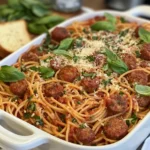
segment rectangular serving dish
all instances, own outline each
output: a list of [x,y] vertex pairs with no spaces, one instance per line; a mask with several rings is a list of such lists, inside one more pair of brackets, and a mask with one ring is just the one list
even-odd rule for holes
[[[45,132],[19,119],[1,110],[0,111],[0,147],[1,145],[4,149],[11,150],[25,150],[34,148],[40,146],[40,147],[35,149],[50,150],[136,150],[138,147],[149,134],[150,132],[150,113],[148,113],[142,121],[125,137],[121,140],[113,144],[108,145],[104,146],[85,146],[79,145],[64,141]],[[121,16],[125,18],[127,20],[132,22],[136,22],[140,24],[145,23],[150,23],[149,21],[133,16],[134,15],[144,15],[150,17],[150,7],[148,6],[140,6],[138,7],[126,12],[113,11],[105,10],[96,12],[92,12],[75,17],[66,21],[59,25],[60,26],[65,27],[69,25],[75,21],[83,21],[92,18],[96,16],[103,16],[105,12],[111,13],[112,15],[117,16]],[[32,46],[41,44],[46,35],[44,34],[43,34],[32,41],[26,45],[4,59],[0,62],[0,66],[7,65],[11,65],[15,63],[19,57],[19,56],[25,52]],[[11,131],[18,131],[19,134],[17,134]],[[46,144],[47,145],[39,146],[45,143],[48,143]]]

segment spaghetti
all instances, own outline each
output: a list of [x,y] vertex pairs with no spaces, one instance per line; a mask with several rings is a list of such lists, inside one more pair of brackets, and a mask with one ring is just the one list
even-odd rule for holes
[[[150,74],[149,62],[144,60],[140,55],[142,54],[141,49],[145,43],[141,41],[140,36],[137,37],[138,24],[120,20],[123,18],[116,17],[116,28],[113,32],[102,30],[98,31],[94,31],[89,27],[97,22],[108,21],[108,17],[96,17],[86,21],[76,22],[61,30],[56,27],[56,36],[54,32],[51,35],[52,39],[46,44],[46,41],[41,45],[32,48],[27,52],[21,56],[13,66],[25,74],[25,79],[12,83],[0,82],[0,109],[4,110],[9,113],[14,115],[35,126],[57,137],[73,143],[96,146],[105,145],[116,142],[122,138],[134,128],[139,122],[149,111],[150,101],[148,97],[141,96],[137,94],[134,88],[134,84],[136,83],[149,85],[148,77]],[[114,55],[115,61],[119,61],[119,67],[111,60]],[[149,24],[143,24],[143,28],[147,29],[150,28]],[[119,73],[119,68],[128,70]],[[144,61],[148,65],[145,67],[141,67]],[[69,40],[65,43],[65,39],[68,39],[68,36],[70,36]],[[108,53],[113,52],[111,56]],[[114,118],[116,122],[112,122]],[[120,66],[121,62],[124,65]]]

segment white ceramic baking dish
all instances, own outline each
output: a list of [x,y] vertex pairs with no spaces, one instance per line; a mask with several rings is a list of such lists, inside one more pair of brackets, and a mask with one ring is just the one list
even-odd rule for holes
[[[25,150],[34,148],[45,143],[49,143],[38,148],[36,149],[49,150],[135,150],[143,141],[149,134],[150,132],[150,114],[147,114],[143,120],[137,125],[135,129],[125,137],[121,140],[113,144],[108,145],[104,146],[83,146],[67,142],[51,135],[45,132],[40,130],[33,126],[7,113],[1,110],[0,111],[0,147],[4,147],[4,149],[9,150],[13,150],[11,149],[18,150]],[[126,12],[110,11],[106,10],[104,11],[92,12],[70,19],[59,25],[64,27],[69,25],[70,24],[75,21],[81,21],[89,19],[94,17],[95,16],[102,16],[106,11],[116,16],[122,16],[126,19],[132,22],[138,22],[139,24],[144,23],[149,21],[142,19],[133,16],[136,15],[143,15],[149,17],[150,17],[150,7],[148,6],[140,6],[138,7]],[[0,66],[5,65],[11,65],[16,62],[19,56],[29,49],[29,47],[33,46],[34,45],[40,44],[45,37],[45,34],[43,34],[26,45],[0,62]]]

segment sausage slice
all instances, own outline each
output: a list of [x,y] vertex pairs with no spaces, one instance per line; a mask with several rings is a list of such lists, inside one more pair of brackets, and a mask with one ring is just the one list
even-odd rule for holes
[[106,103],[108,110],[114,114],[121,113],[126,111],[128,107],[128,102],[127,98],[123,95],[120,95],[117,93],[118,94],[114,94],[109,97],[106,102]]
[[57,99],[58,98],[63,95],[64,89],[64,87],[59,83],[47,83],[49,84],[45,84],[43,87],[43,91],[45,96],[49,97],[53,97]]
[[95,134],[93,130],[91,128],[87,127],[88,128],[82,128],[84,129],[78,128],[77,127],[75,134],[76,132],[76,136],[78,140],[84,144],[89,144],[87,145],[91,144],[91,143],[95,138]]
[[92,79],[89,77],[85,78],[84,77],[81,81],[81,85],[82,85],[86,92],[91,93],[98,89],[100,83],[100,79],[97,77],[96,77]]
[[77,68],[70,65],[68,65],[60,69],[59,74],[58,72],[58,77],[61,81],[62,80],[69,82],[73,82],[79,75],[79,73],[77,69]]
[[150,44],[144,44],[140,52],[141,52],[141,58],[145,60],[150,60]]
[[124,137],[128,132],[128,127],[124,120],[120,118],[113,118],[111,119],[104,125],[103,130],[106,137],[110,139],[117,140],[118,140]]
[[59,42],[64,39],[70,36],[70,35],[66,28],[61,27],[57,27],[52,31],[51,35],[53,40],[57,41],[58,42]]
[[10,83],[10,89],[12,93],[18,96],[23,96],[27,90],[28,85],[26,81],[27,80],[21,80],[16,82]]

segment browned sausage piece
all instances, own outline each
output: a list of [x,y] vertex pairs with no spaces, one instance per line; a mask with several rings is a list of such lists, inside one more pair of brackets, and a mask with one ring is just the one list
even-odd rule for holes
[[141,63],[140,61],[140,66],[146,68],[146,67],[150,67],[150,61],[142,61]]
[[128,100],[125,95],[121,95],[117,93],[115,94],[113,94],[107,99],[106,104],[109,111],[114,114],[121,113],[126,111],[128,107]]
[[31,61],[38,61],[39,59],[38,55],[39,56],[42,56],[43,54],[43,52],[40,52],[37,47],[34,47],[34,48],[27,52],[22,55],[22,60],[26,61],[24,62]]
[[144,44],[140,52],[141,52],[141,58],[145,60],[150,60],[150,44]]
[[130,54],[124,53],[122,56],[122,58],[123,60],[130,70],[131,70],[136,68],[136,57],[135,56]]
[[137,101],[139,106],[145,108],[149,106],[150,104],[150,96],[136,96],[135,98]]
[[124,137],[128,132],[128,127],[124,120],[120,118],[113,118],[111,119],[104,125],[103,130],[106,137],[110,139],[118,140]]
[[127,80],[131,83],[138,83],[144,85],[146,85],[148,81],[148,73],[145,72],[141,70],[137,71],[135,71],[130,73],[127,77]]
[[84,144],[88,144],[88,145],[92,143],[92,142],[95,138],[95,134],[93,130],[90,128],[89,127],[85,128],[81,129],[83,128],[77,128],[75,133],[78,140]]
[[85,78],[84,77],[81,81],[81,85],[82,85],[86,92],[91,93],[98,89],[100,83],[100,79],[97,77],[93,78],[93,79],[89,77]]
[[26,81],[27,80],[21,80],[16,82],[10,83],[10,89],[12,93],[18,96],[23,96],[25,93],[27,89],[28,85]]
[[62,59],[58,57],[54,57],[51,61],[50,59],[50,64],[51,68],[55,70],[55,71],[59,71],[57,70],[61,69],[62,65]]
[[94,55],[95,59],[94,61],[96,65],[97,66],[103,67],[103,66],[106,62],[106,57],[104,55],[100,54],[96,54]]
[[58,42],[59,42],[64,39],[70,36],[70,35],[66,28],[61,27],[57,27],[52,31],[51,35],[53,40],[57,41]]
[[79,76],[79,72],[78,72],[77,68],[70,65],[68,65],[60,69],[59,74],[58,72],[58,77],[60,80],[69,81],[67,82],[72,82]]
[[53,97],[57,99],[58,98],[63,95],[64,89],[64,87],[59,83],[47,83],[49,84],[45,84],[43,87],[43,92],[45,96],[49,97]]

